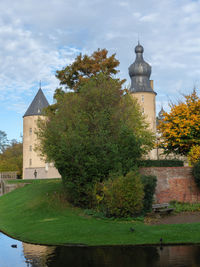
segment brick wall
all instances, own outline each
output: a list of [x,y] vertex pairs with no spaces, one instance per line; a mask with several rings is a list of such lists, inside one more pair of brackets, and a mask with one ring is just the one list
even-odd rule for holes
[[182,202],[189,202],[191,203],[196,202],[200,202],[200,189],[198,189],[195,183],[194,179],[192,175],[192,167],[147,167],[145,168],[141,168],[140,171],[142,174],[146,174],[155,175],[157,178],[157,185],[155,195],[155,199],[157,203],[163,203],[168,202],[172,200],[176,200]]

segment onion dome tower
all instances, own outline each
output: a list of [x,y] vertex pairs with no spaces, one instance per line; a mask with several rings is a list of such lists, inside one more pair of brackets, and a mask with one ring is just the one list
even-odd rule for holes
[[153,89],[153,82],[150,78],[151,72],[151,67],[148,63],[144,61],[143,56],[144,49],[142,45],[138,42],[138,44],[135,48],[136,58],[133,64],[130,65],[129,69],[129,73],[131,80],[131,86],[129,90],[133,97],[135,97],[138,101],[141,107],[142,112],[146,117],[146,119],[149,124],[149,127],[155,134],[156,130],[156,118],[155,99],[156,93]]
[[156,125],[158,126],[160,122],[163,122],[164,120],[165,115],[164,117],[165,110],[163,108],[163,106],[162,106],[160,111],[159,111],[158,115],[156,119]]
[[161,109],[158,114],[158,118],[163,121],[164,117],[165,109],[164,111],[163,107],[162,105]]
[[35,97],[25,113],[23,117],[23,179],[44,178],[59,178],[60,175],[53,165],[52,163],[46,163],[35,150],[35,145],[38,144],[37,135],[36,137],[35,131],[37,128],[37,124],[38,118],[44,118],[43,113],[43,109],[49,106],[49,104],[40,87]]

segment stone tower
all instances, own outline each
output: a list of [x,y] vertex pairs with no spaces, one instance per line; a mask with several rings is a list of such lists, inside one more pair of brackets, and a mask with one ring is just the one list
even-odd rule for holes
[[[153,80],[149,80],[151,73],[151,67],[148,63],[144,61],[143,56],[144,49],[143,48],[138,41],[138,45],[135,48],[136,57],[135,61],[129,68],[129,73],[131,80],[131,85],[130,89],[129,89],[133,97],[137,98],[139,105],[140,103],[142,114],[143,112],[146,117],[146,119],[149,124],[149,128],[155,133],[156,133],[156,117],[155,98],[157,94],[154,90],[153,87]],[[151,159],[156,158],[156,154],[153,150],[150,154]]]
[[47,107],[49,104],[40,87],[35,97],[27,110],[23,117],[23,179],[44,178],[59,178],[60,176],[57,170],[52,163],[48,163],[43,160],[34,149],[37,142],[37,137],[35,133],[37,126],[37,122],[38,118],[43,116],[42,113],[43,108]]

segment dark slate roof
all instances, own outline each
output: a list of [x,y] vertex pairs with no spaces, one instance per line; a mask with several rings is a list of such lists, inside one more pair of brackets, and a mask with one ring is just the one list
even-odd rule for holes
[[149,77],[150,79],[151,71],[151,67],[148,63],[144,61],[143,56],[144,49],[138,42],[138,44],[135,48],[136,57],[135,61],[129,68],[129,73],[131,80],[131,85],[130,90],[132,93],[137,92],[151,92],[155,94],[156,94],[151,87]]
[[45,107],[49,106],[49,104],[41,89],[42,88],[40,88],[37,93],[35,97],[27,110],[23,117],[37,115],[42,115],[42,111]]

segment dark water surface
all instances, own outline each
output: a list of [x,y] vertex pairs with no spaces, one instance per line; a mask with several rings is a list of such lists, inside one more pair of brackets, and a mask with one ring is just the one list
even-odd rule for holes
[[[49,246],[41,246],[24,243],[10,238],[3,234],[0,234],[0,267],[23,267],[27,266],[32,267],[46,267],[44,266],[53,267],[105,267],[147,267],[145,266],[155,267],[160,266],[165,267],[200,267],[200,246],[196,245],[190,246],[169,246],[161,248],[156,246],[135,247],[133,246],[99,247],[79,247]],[[17,245],[17,247],[12,248],[12,245]]]

